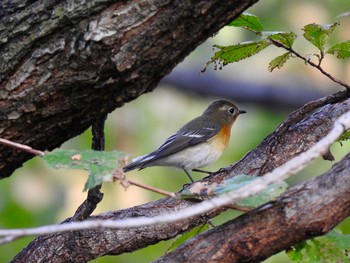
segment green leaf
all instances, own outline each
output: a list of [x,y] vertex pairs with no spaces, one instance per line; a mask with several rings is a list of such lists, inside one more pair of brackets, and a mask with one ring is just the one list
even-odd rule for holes
[[336,44],[330,48],[328,49],[326,53],[330,54],[337,55],[337,58],[342,59],[350,57],[350,40],[348,40],[340,43]]
[[338,138],[338,140],[336,141],[341,142],[346,141],[350,139],[350,130],[349,130],[345,132]]
[[215,70],[217,65],[224,66],[230,63],[237,62],[241,60],[249,57],[256,54],[267,47],[270,43],[266,40],[259,41],[254,41],[246,42],[231,46],[223,46],[215,45],[215,47],[219,49],[205,66],[202,71],[203,72],[205,71],[209,64],[215,62],[216,64]]
[[350,235],[348,234],[344,234],[340,233],[336,230],[332,230],[324,236],[320,237],[321,238],[325,239],[328,242],[333,243],[336,245],[337,249],[349,249],[350,247]]
[[311,43],[316,46],[319,50],[323,52],[324,51],[324,47],[329,38],[336,26],[340,25],[337,21],[336,23],[330,24],[321,25],[313,23],[314,24],[309,24],[307,25],[302,29],[304,32],[303,36]]
[[104,181],[112,181],[113,173],[120,165],[118,161],[122,158],[126,156],[126,154],[118,151],[100,151],[86,150],[82,151],[74,150],[64,150],[60,149],[46,154],[43,158],[49,167],[56,169],[64,168],[69,169],[80,169],[85,170],[89,172],[89,177],[84,187],[84,191],[102,183]]
[[256,207],[264,204],[272,200],[274,200],[280,195],[288,188],[288,184],[285,182],[282,182],[274,184],[268,186],[267,188],[255,195],[235,202],[238,205],[248,207]]
[[171,246],[167,249],[167,253],[173,250],[184,243],[188,240],[205,231],[209,229],[209,225],[207,223],[202,225],[192,229],[192,230],[188,232],[183,234],[172,243]]
[[303,256],[303,249],[305,249],[307,244],[307,242],[305,241],[303,241],[292,247],[287,250],[287,254],[290,259],[295,262],[302,262]]
[[276,68],[280,69],[292,55],[290,52],[288,52],[284,54],[277,57],[272,60],[269,64],[268,70],[271,72]]
[[[238,189],[259,178],[255,176],[243,175],[238,175],[234,177],[226,180],[219,184],[214,184],[208,185],[204,182],[198,182],[187,188],[181,193],[180,198],[187,199],[191,198],[206,197],[221,195]],[[287,189],[288,185],[284,182],[280,182],[269,186],[265,189],[259,193],[253,196],[237,201],[235,204],[248,207],[254,207],[259,206],[265,203],[274,199]]]
[[263,31],[263,26],[258,17],[252,14],[247,13],[243,13],[237,18],[235,20],[228,24],[228,26],[239,27],[245,28],[256,33],[259,33]]
[[267,37],[289,48],[291,48],[296,38],[297,37],[295,33],[291,32],[267,32],[263,34],[268,36]]
[[290,259],[296,262],[349,262],[350,258],[348,254],[347,255],[347,250],[350,246],[350,235],[345,235],[333,230],[327,234],[323,236],[304,241],[291,248],[287,253]]

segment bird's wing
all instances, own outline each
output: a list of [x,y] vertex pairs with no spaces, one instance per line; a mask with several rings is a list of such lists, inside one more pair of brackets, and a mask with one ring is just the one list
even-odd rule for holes
[[159,159],[182,150],[190,146],[193,146],[202,142],[204,142],[215,136],[220,130],[221,126],[219,123],[206,121],[205,124],[197,122],[196,129],[191,122],[186,125],[175,134],[168,138],[159,148],[159,149],[153,152],[153,159]]
[[149,164],[155,161],[182,150],[186,148],[206,141],[213,137],[220,131],[221,127],[219,123],[203,119],[202,117],[198,117],[188,123],[184,126],[175,134],[170,137],[156,150],[146,155],[133,159],[133,162],[123,168],[125,172],[135,169],[141,169],[145,168]]

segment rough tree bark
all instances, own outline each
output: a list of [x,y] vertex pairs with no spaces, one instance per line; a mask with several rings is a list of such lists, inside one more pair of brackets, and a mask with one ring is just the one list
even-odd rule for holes
[[[208,252],[208,256],[200,262],[208,262],[221,254],[220,261],[239,262],[266,258],[302,240],[324,233],[337,224],[349,214],[350,195],[348,193],[350,182],[347,178],[347,170],[334,168],[329,174],[332,179],[328,179],[327,174],[312,182],[303,185],[290,190],[276,202],[261,209],[257,209],[225,225],[212,229],[213,239],[217,229],[220,234],[223,227],[229,230],[215,246],[207,246],[205,239],[198,238],[198,246],[194,247],[192,243],[186,244],[187,248],[179,248],[182,254],[178,256],[179,262],[197,262],[191,255],[191,250],[203,248],[202,253]],[[43,236],[36,239],[15,258],[14,262],[21,262],[25,259],[31,262],[43,261],[66,262],[84,262],[103,255],[109,254],[114,255],[132,251],[171,238],[205,222],[210,218],[222,212],[222,208],[181,221],[162,225],[116,230],[99,230],[79,231]],[[309,104],[293,114],[272,134],[263,141],[257,148],[250,152],[241,160],[224,171],[220,172],[205,179],[210,183],[219,182],[236,174],[262,175],[309,148],[330,130],[334,121],[342,114],[350,110],[350,100],[347,93],[340,93],[330,99],[320,101],[324,103],[329,102],[315,112],[318,103]],[[128,217],[151,216],[166,214],[170,211],[179,210],[194,204],[188,201],[165,198],[154,202],[119,211],[114,211],[96,216],[90,219],[119,219]],[[301,233],[292,238],[291,234],[282,245],[276,246],[277,240],[282,240],[288,236],[285,232],[286,226]],[[302,202],[308,198],[306,193],[301,195],[301,188],[311,194],[310,202]],[[347,157],[337,167],[344,167],[350,163]],[[327,188],[327,198],[320,198],[323,188]],[[298,207],[296,217],[290,217],[287,212],[295,211]],[[282,220],[277,224],[265,224],[271,220]],[[236,227],[244,224],[245,228],[237,232]],[[167,261],[174,255],[159,260]],[[239,258],[233,261],[233,256],[238,254]],[[317,214],[322,209],[328,213]],[[311,215],[315,216],[314,220],[310,221]],[[268,237],[270,233],[275,233],[273,237]],[[230,234],[238,233],[236,238]],[[341,202],[336,202],[337,198],[341,198]],[[250,231],[258,228],[258,232]],[[262,239],[264,232],[267,236]],[[248,246],[239,246],[244,243]],[[301,223],[296,226],[295,222]],[[274,214],[277,218],[273,219]]]
[[[0,44],[0,137],[23,143],[42,150],[55,148],[68,139],[84,131],[94,120],[142,94],[151,91],[162,77],[170,72],[172,68],[199,44],[244,10],[257,1],[195,1],[177,0],[113,1],[109,0],[75,1],[35,1],[3,0],[1,8]],[[223,210],[219,209],[209,213],[171,224],[121,230],[99,230],[79,231],[43,236],[34,241],[15,258],[13,262],[83,262],[108,254],[121,254],[170,238],[206,221]],[[262,175],[307,149],[327,133],[335,119],[350,109],[348,95],[344,93],[331,99],[317,111],[313,113],[316,103],[305,107],[282,125],[258,147],[233,166],[205,180],[216,182],[239,173]],[[275,228],[293,226],[294,218],[285,217],[284,211],[292,211],[289,206],[298,205],[300,192],[294,188],[277,202],[268,207],[257,210],[215,229],[220,231],[228,229],[237,235],[236,240],[229,236],[213,252],[213,258],[224,251],[222,260],[233,260],[232,252],[241,244],[250,245],[242,248],[240,255],[247,254],[244,260],[259,260],[296,243],[297,239],[291,239],[276,247],[276,241],[285,236]],[[331,181],[325,176],[299,187],[317,195],[317,187],[323,186],[331,198],[342,198],[344,202],[331,202],[332,212],[322,216],[313,226],[300,224],[297,229],[304,234],[297,237],[302,239],[323,233],[336,224],[349,212],[349,194],[344,194],[350,183],[344,176],[350,161],[346,158],[329,173]],[[96,218],[118,218],[156,215],[191,206],[191,202],[166,198],[155,202],[124,210],[100,215]],[[32,157],[7,147],[0,146],[0,178],[7,177],[26,160]],[[248,232],[255,227],[259,229],[265,228],[270,213],[285,220],[280,224],[269,225],[268,230],[277,234],[272,238],[256,242],[261,232]],[[300,221],[306,213],[312,204],[306,202],[300,209]],[[215,239],[216,230],[204,234],[209,239]],[[247,226],[240,233],[235,232],[238,226]],[[319,207],[330,208],[326,199]],[[256,251],[252,251],[250,244],[259,244]],[[184,245],[191,249],[196,249],[191,242]],[[202,236],[198,236],[198,242],[203,245]],[[184,251],[182,260],[189,259]],[[274,209],[282,209],[280,215]],[[339,183],[342,190],[339,196]],[[338,213],[343,207],[344,213]]]
[[338,163],[328,172],[308,182],[290,189],[275,201],[266,204],[252,212],[235,219],[195,237],[161,258],[154,262],[259,262],[304,240],[327,233],[350,214],[350,169],[350,153],[343,160]]
[[[240,14],[258,0],[212,1],[161,0],[129,1],[94,0],[90,1],[35,1],[5,0],[1,2],[0,47],[0,137],[25,144],[40,150],[52,150],[67,140],[81,133],[92,124],[94,120],[142,94],[151,91],[162,77],[167,74],[198,45]],[[33,156],[0,145],[0,178],[7,177],[25,161]]]

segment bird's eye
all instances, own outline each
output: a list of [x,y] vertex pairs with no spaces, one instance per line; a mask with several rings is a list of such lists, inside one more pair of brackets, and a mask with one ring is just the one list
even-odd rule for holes
[[229,113],[234,114],[235,110],[234,108],[230,108],[229,111]]

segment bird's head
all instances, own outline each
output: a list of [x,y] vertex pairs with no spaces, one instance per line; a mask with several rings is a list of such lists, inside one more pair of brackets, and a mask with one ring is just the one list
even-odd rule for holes
[[229,101],[223,100],[217,100],[210,104],[207,109],[203,112],[203,116],[216,120],[223,124],[228,125],[232,125],[236,119],[240,114],[243,114],[247,112],[243,110],[239,110],[234,104]]

